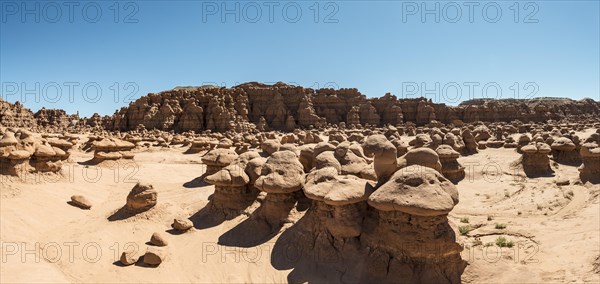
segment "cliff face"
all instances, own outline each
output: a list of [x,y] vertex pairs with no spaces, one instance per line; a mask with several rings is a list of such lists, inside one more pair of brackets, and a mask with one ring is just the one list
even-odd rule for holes
[[381,126],[387,124],[395,125],[407,122],[424,125],[434,120],[447,124],[457,120],[468,122],[483,121],[494,122],[519,120],[523,122],[556,120],[570,116],[600,115],[600,102],[589,99],[575,101],[570,99],[544,98],[529,100],[496,100],[486,99],[466,101],[457,106],[438,104],[424,98],[408,99],[400,99],[388,93],[378,98],[368,98],[354,88],[338,89],[313,89],[279,83],[272,85],[251,82],[228,88],[211,86],[197,87],[181,87],[155,94],[150,94],[117,111],[112,117],[95,115],[89,118],[80,118],[76,115],[68,115],[63,110],[43,109],[34,114],[18,102],[13,104],[0,100],[0,125],[12,127],[50,127],[61,129],[74,125],[125,131],[136,129],[140,124],[146,128],[180,132],[209,130],[224,131],[246,126],[251,123],[267,130],[281,130],[288,131],[298,128],[318,127],[327,124],[337,124],[343,122],[347,125],[356,124]]
[[379,125],[412,122],[418,125],[424,125],[435,119],[446,124],[458,119],[465,122],[484,121],[494,122],[519,120],[525,122],[564,118],[570,115],[600,115],[600,103],[589,99],[578,101],[567,99],[501,100],[474,100],[465,102],[456,107],[438,104],[424,98],[410,99],[399,99],[389,93],[380,98],[368,98],[355,89],[312,89],[278,83],[274,85],[268,85],[252,82],[230,88],[210,87],[195,87],[179,88],[143,97],[115,113],[111,122],[106,123],[109,129],[124,131],[134,129],[140,124],[149,129],[184,131],[200,131],[208,129],[218,131],[227,131],[239,123],[248,122],[258,125],[262,119],[266,122],[266,129],[289,130],[298,127],[303,128],[331,123],[362,124]]

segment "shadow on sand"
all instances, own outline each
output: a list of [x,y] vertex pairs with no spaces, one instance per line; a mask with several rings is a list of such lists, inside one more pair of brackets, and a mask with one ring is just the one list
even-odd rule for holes
[[107,220],[112,222],[113,221],[117,221],[127,219],[137,214],[138,213],[133,212],[129,210],[124,207],[122,207],[108,217]]
[[204,174],[199,177],[195,178],[192,180],[184,183],[183,186],[185,188],[196,188],[210,186],[211,184],[205,182],[204,179],[206,175],[207,174]]

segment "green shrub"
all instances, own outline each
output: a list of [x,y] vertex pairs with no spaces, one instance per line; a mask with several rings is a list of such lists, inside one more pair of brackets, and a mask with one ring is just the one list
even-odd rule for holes
[[470,226],[459,226],[458,228],[461,235],[466,236],[470,232],[471,228]]
[[514,244],[513,243],[511,240],[508,240],[504,237],[498,237],[495,242],[497,246],[502,247],[506,247],[510,248],[513,247]]

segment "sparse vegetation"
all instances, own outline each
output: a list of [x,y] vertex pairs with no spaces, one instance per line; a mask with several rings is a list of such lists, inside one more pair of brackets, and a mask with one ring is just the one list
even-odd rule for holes
[[471,231],[471,227],[467,225],[468,226],[459,226],[458,228],[461,235],[466,236],[467,236],[470,231]]
[[469,223],[469,218],[468,217],[464,217],[460,219],[460,222],[463,223]]
[[492,221],[493,220],[493,216],[489,215],[487,217],[487,221]]
[[495,225],[495,229],[504,229],[506,228],[506,224],[496,223]]
[[498,237],[495,242],[498,247],[506,247],[510,248],[514,246],[514,243],[510,240],[509,240],[504,237]]

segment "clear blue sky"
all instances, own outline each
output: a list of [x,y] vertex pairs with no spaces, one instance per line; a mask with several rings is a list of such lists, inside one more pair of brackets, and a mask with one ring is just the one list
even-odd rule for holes
[[[22,1],[2,1],[0,28],[0,71],[3,99],[10,101],[26,99],[25,105],[35,111],[41,107],[58,108],[88,116],[94,113],[109,114],[128,103],[123,101],[133,92],[133,100],[150,92],[157,92],[179,86],[216,83],[227,86],[249,81],[272,82],[281,81],[311,87],[355,87],[369,97],[380,96],[387,92],[403,97],[428,96],[439,102],[456,103],[457,85],[461,87],[460,100],[468,99],[470,83],[477,97],[495,97],[499,87],[503,98],[514,97],[518,88],[520,98],[529,95],[600,99],[599,80],[599,1],[553,1],[519,2],[518,10],[512,1],[499,1],[487,6],[485,17],[483,7],[487,2],[477,2],[470,20],[469,6],[464,2],[380,1],[308,2],[239,2],[165,1],[113,2],[78,2],[76,7],[64,2]],[[433,14],[422,15],[423,8],[433,10],[439,3],[439,23]],[[113,100],[117,84],[120,102]],[[232,14],[221,14],[223,8],[233,10]],[[422,92],[423,83],[434,92]],[[239,23],[234,19],[238,3]],[[96,101],[96,88],[103,92]],[[36,102],[35,95],[46,98]],[[496,17],[498,7],[503,15]],[[75,91],[69,99],[69,88]],[[435,82],[441,84],[435,92]]]

